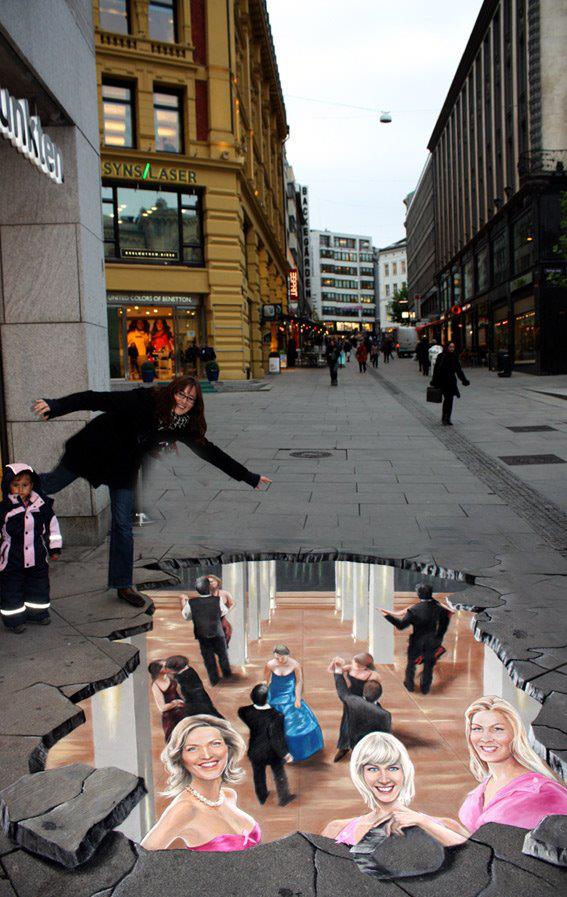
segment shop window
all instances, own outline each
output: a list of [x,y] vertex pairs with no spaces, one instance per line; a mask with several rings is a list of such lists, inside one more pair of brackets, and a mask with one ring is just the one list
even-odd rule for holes
[[123,322],[123,309],[109,306],[107,309],[109,353],[109,361],[110,377],[114,379],[125,377],[125,358],[124,345]]
[[477,287],[478,293],[482,293],[488,289],[490,284],[489,255],[489,250],[487,245],[478,251],[476,258],[476,271]]
[[493,267],[494,283],[498,284],[507,279],[508,273],[507,246],[507,239],[506,230],[503,230],[493,237],[492,245]]
[[533,266],[534,262],[534,232],[531,212],[521,217],[513,226],[513,235],[514,274],[518,275],[524,272]]
[[121,187],[104,186],[102,196],[105,248],[105,256],[109,258],[161,263],[203,265],[202,215],[200,195],[196,193],[181,194],[173,191],[158,191]]
[[473,258],[469,258],[464,264],[463,273],[464,271],[464,300],[467,301],[471,299],[474,295],[474,262]]
[[104,143],[108,146],[134,147],[134,90],[132,86],[104,81],[102,87],[103,119]]
[[530,363],[535,361],[536,354],[535,339],[535,310],[531,309],[523,313],[515,315],[514,322],[514,349],[515,361],[519,363]]
[[129,8],[128,0],[99,0],[99,19],[100,29],[119,34],[129,34]]
[[149,37],[153,40],[171,43],[176,42],[176,0],[150,0],[148,8]]
[[153,101],[154,105],[154,126],[156,151],[160,152],[175,153],[183,153],[182,98],[178,92],[160,91],[154,91]]
[[498,350],[508,350],[509,342],[509,329],[508,308],[499,308],[494,310],[493,317],[494,322],[493,329],[493,351],[498,353]]

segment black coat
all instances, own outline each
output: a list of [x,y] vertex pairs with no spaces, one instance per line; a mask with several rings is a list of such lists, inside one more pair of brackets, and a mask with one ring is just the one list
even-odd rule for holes
[[334,673],[336,690],[345,707],[348,721],[349,745],[351,749],[366,735],[372,732],[391,732],[391,714],[381,706],[379,702],[371,702],[362,697],[351,694],[342,674]]
[[224,638],[224,633],[221,621],[220,598],[216,596],[207,595],[190,598],[188,603],[190,607],[194,630],[194,634],[196,639],[220,638]]
[[457,376],[464,386],[470,384],[463,372],[456,352],[449,352],[443,351],[438,355],[436,360],[432,378],[431,385],[441,390],[443,394],[453,395],[460,398],[460,393],[457,386]]
[[66,442],[61,464],[96,487],[102,484],[117,488],[133,487],[144,454],[164,443],[182,442],[198,456],[217,467],[235,480],[243,480],[253,487],[257,486],[260,476],[248,470],[204,437],[199,439],[184,429],[158,429],[155,421],[152,391],[142,387],[125,392],[103,392],[87,391],[73,394],[57,399],[45,399],[50,409],[49,420],[81,410],[105,412],[92,420]]
[[283,715],[273,708],[258,710],[252,704],[238,708],[238,715],[250,730],[248,753],[251,760],[258,763],[267,763],[281,761],[289,754],[284,735]]
[[408,642],[408,654],[417,656],[421,654],[433,652],[440,646],[450,621],[450,612],[434,599],[425,599],[409,608],[402,619],[387,614],[385,618],[398,629],[402,630],[413,625],[413,631]]

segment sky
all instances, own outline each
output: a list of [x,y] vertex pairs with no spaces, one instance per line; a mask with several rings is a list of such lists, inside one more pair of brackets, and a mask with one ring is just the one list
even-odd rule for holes
[[[375,246],[381,247],[405,237],[403,198],[414,189],[427,158],[427,144],[482,3],[476,0],[316,0],[267,0],[290,132],[285,148],[297,181],[310,187],[310,227],[371,236]],[[392,124],[379,123],[380,112],[390,111]],[[348,106],[366,107],[369,111]]]

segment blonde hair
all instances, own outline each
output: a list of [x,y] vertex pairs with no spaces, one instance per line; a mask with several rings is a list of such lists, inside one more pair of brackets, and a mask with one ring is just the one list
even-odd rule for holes
[[228,757],[226,765],[221,775],[221,784],[235,784],[241,781],[245,777],[245,773],[238,765],[246,750],[245,742],[228,721],[210,715],[202,714],[185,718],[176,725],[167,744],[161,754],[161,759],[168,774],[167,788],[161,793],[166,796],[175,796],[181,793],[192,781],[192,776],[182,763],[182,754],[190,734],[199,728],[210,727],[218,730],[228,749]]
[[352,781],[367,805],[372,809],[376,809],[379,803],[364,779],[364,767],[368,765],[400,765],[403,775],[403,783],[398,800],[405,806],[409,806],[415,794],[415,773],[413,764],[404,745],[394,735],[376,732],[367,735],[359,741],[353,750],[350,765],[350,773]]
[[471,742],[471,731],[474,716],[478,713],[488,711],[501,713],[505,718],[512,728],[514,734],[511,746],[511,753],[515,760],[528,770],[540,773],[556,781],[558,780],[550,768],[535,752],[529,743],[524,725],[516,709],[505,699],[493,695],[481,696],[465,710],[465,733],[470,755],[470,770],[477,781],[482,782],[489,773],[488,764],[479,757]]

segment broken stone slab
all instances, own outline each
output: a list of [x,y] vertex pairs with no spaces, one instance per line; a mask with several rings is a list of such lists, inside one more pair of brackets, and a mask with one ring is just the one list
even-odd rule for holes
[[523,847],[523,853],[556,866],[567,867],[567,816],[563,815],[559,816],[546,816],[534,830],[530,831],[525,837]]
[[[543,861],[544,858],[535,858],[531,855],[527,855],[524,846],[528,833],[522,828],[494,823],[488,823],[477,830],[471,837],[468,843],[476,842],[490,848],[496,858],[510,864],[536,878],[543,879],[559,894],[564,887],[565,881],[565,874],[563,870]],[[547,817],[549,819],[562,820],[566,817]]]
[[124,820],[147,791],[142,778],[114,767],[95,769],[85,764],[73,764],[60,768],[25,776],[0,793],[0,806],[3,828],[18,845],[33,853],[56,862],[68,868],[75,868],[90,859],[107,833]]

